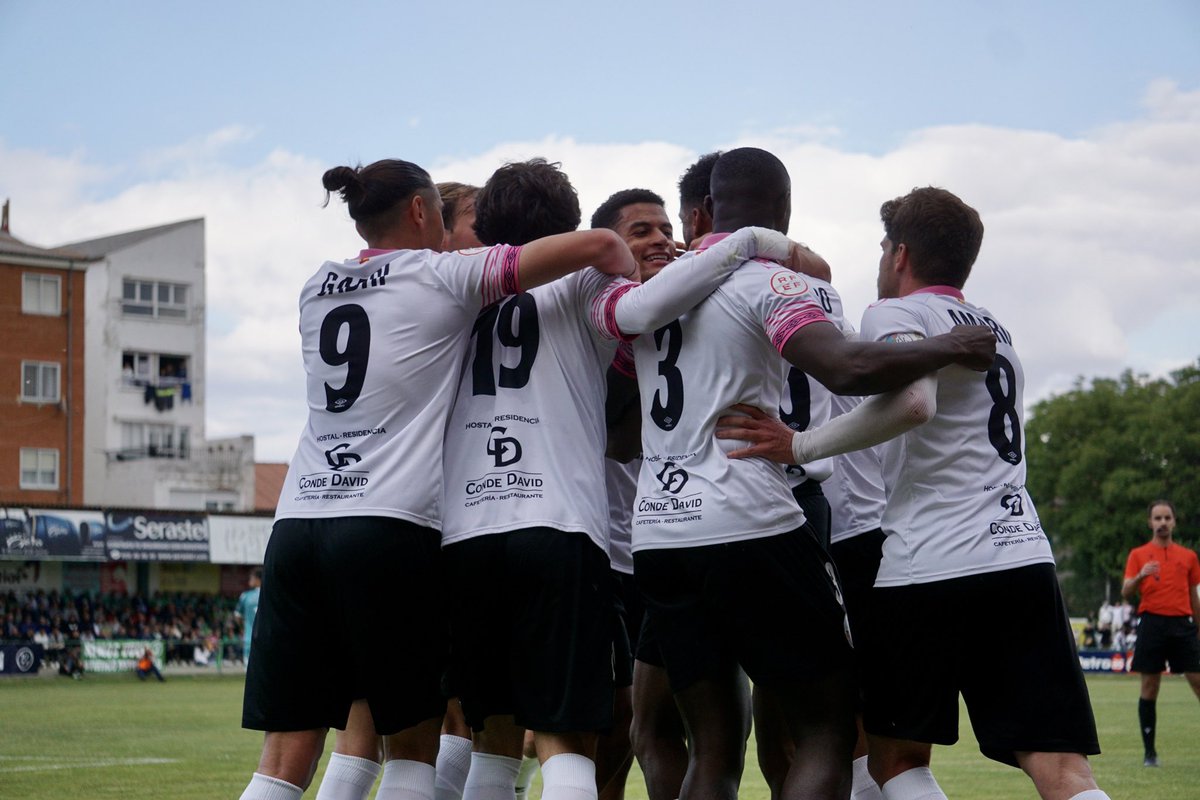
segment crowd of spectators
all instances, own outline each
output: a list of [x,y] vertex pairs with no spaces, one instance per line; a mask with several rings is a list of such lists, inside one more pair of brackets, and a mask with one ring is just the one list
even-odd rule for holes
[[1111,603],[1106,601],[1100,608],[1098,614],[1088,616],[1080,643],[1080,648],[1086,650],[1110,650],[1127,651],[1132,650],[1136,637],[1137,620],[1132,605],[1126,601]]
[[0,595],[0,642],[36,642],[44,647],[44,661],[51,667],[76,660],[82,642],[90,640],[121,639],[163,640],[165,664],[191,664],[204,665],[216,660],[218,653],[226,660],[242,660],[242,625],[234,610],[236,599],[197,594],[157,593],[151,597],[121,593],[96,594],[84,592],[38,590],[20,595],[12,591]]

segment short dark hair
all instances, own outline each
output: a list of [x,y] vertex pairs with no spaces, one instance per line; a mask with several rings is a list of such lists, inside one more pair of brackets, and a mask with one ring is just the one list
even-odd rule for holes
[[336,191],[347,204],[350,215],[368,240],[394,225],[400,205],[419,192],[434,193],[436,189],[428,173],[416,164],[398,159],[384,159],[363,167],[359,165],[355,167],[341,166],[326,170],[321,181],[326,191],[325,205],[329,202],[329,194]]
[[736,219],[738,227],[749,224],[777,227],[785,233],[790,205],[791,181],[786,166],[773,153],[757,148],[745,147],[724,152],[716,162],[711,173],[709,194],[712,199],[714,222],[719,215],[723,224]]
[[1158,499],[1149,504],[1147,511],[1147,517],[1151,516],[1155,507],[1160,506],[1165,506],[1171,509],[1172,516],[1177,517],[1178,515],[1173,503],[1169,500],[1165,499]]
[[716,162],[722,155],[721,151],[715,151],[702,156],[683,173],[679,180],[678,185],[681,207],[685,210],[702,205],[704,200],[710,193],[711,174]]
[[505,164],[492,175],[476,196],[476,218],[474,229],[477,237],[484,245],[505,244],[522,245],[545,236],[573,231],[580,225],[581,214],[577,193],[558,163],[550,163],[541,157],[526,161]]
[[259,566],[255,567],[251,570],[251,576],[261,581],[263,576],[263,567]]
[[438,182],[436,187],[443,201],[442,216],[445,229],[449,230],[453,228],[454,222],[460,209],[466,201],[472,201],[479,191],[479,187],[458,182]]
[[934,187],[914,188],[908,195],[887,201],[881,206],[880,214],[887,236],[894,248],[903,243],[908,250],[915,276],[931,285],[944,285],[963,288],[981,247],[984,227],[978,212],[949,191]]
[[615,229],[619,222],[622,209],[629,205],[641,203],[653,204],[665,207],[665,203],[661,196],[651,190],[635,188],[618,191],[613,194],[598,207],[591,218],[590,224],[592,229],[604,228]]

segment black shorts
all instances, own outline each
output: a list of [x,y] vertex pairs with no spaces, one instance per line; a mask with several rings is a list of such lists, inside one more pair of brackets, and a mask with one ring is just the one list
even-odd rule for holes
[[1131,665],[1131,671],[1143,673],[1162,673],[1169,662],[1172,673],[1200,672],[1200,639],[1197,635],[1197,625],[1191,616],[1167,616],[1143,612],[1139,617],[1134,654]]
[[448,626],[441,607],[442,562],[439,531],[385,516],[282,520],[276,522],[266,550],[260,603],[253,630],[252,653],[246,676],[242,724],[245,728],[276,732],[345,727],[352,701],[367,699],[378,733],[391,735],[444,712],[445,702],[439,687],[447,656]]
[[963,696],[981,752],[987,757],[1016,767],[1015,752],[1068,752],[1092,755],[1099,753],[1095,723],[1072,632],[1052,564],[1037,565],[923,584],[874,588],[868,626],[859,640],[865,666],[865,729],[871,734],[949,746],[958,740],[959,692]]
[[807,480],[791,489],[793,496],[803,512],[807,521],[812,527],[817,536],[818,540],[825,549],[829,550],[831,542],[831,508],[825,495],[820,481],[812,480]]
[[513,715],[517,724],[530,730],[555,733],[608,731],[612,723],[614,678],[613,670],[612,583],[607,555],[583,533],[535,528],[480,536],[444,547],[449,584],[455,588],[450,603],[453,646],[450,684],[458,691],[466,719],[475,731],[482,729],[485,718],[495,715]]
[[[648,610],[644,610],[640,631],[635,650],[635,659],[646,664],[662,669],[665,665],[656,627]],[[645,609],[644,600],[641,606]]]
[[634,647],[638,639],[645,614],[644,606],[632,575],[612,570],[613,588],[612,598],[614,615],[612,628],[615,683],[616,688],[631,687],[633,680]]
[[836,567],[852,633],[861,630],[865,630],[871,593],[878,571],[885,534],[877,528],[831,544],[830,553]]
[[728,543],[687,548],[642,550],[634,554],[636,579],[647,606],[674,693],[683,690],[699,680],[725,674],[739,664],[754,682],[767,686],[814,679],[853,666],[847,623],[835,577],[836,570],[808,524],[789,533]]

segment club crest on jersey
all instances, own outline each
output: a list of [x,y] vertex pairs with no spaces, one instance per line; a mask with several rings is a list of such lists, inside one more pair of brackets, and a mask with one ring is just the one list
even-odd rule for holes
[[786,270],[778,270],[771,276],[771,288],[777,294],[790,297],[803,295],[810,289],[802,275]]
[[663,490],[675,495],[678,495],[686,485],[689,479],[688,473],[682,468],[676,466],[674,462],[670,461],[666,461],[662,469],[657,473],[656,478],[662,485]]
[[336,471],[342,470],[352,464],[356,464],[362,461],[361,456],[349,451],[350,443],[344,443],[324,452],[327,462],[332,469]]
[[1003,496],[1000,501],[1001,506],[1008,510],[1014,516],[1024,516],[1023,499],[1020,494],[1009,494]]
[[485,451],[494,458],[494,466],[498,468],[511,465],[521,460],[523,450],[520,443],[516,438],[503,436],[507,432],[507,428],[494,426],[490,432]]

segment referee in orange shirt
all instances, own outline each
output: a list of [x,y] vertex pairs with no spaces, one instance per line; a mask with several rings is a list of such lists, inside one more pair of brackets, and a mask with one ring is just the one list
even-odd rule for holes
[[1139,703],[1139,719],[1145,751],[1144,766],[1159,766],[1155,747],[1156,702],[1165,665],[1169,662],[1172,672],[1184,674],[1193,691],[1200,699],[1200,636],[1196,622],[1200,615],[1200,599],[1197,595],[1197,586],[1200,582],[1200,563],[1195,552],[1171,541],[1176,522],[1174,505],[1168,500],[1156,500],[1149,506],[1149,526],[1153,533],[1151,541],[1132,550],[1128,556],[1122,593],[1126,599],[1140,593],[1139,622],[1132,670],[1141,673],[1141,691]]

